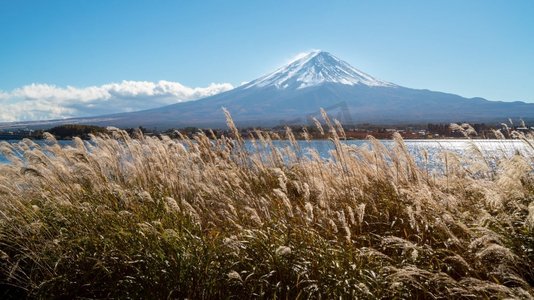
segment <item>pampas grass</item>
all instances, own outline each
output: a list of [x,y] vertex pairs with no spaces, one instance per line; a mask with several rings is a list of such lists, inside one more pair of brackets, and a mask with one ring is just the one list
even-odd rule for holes
[[[400,136],[394,136],[394,147],[388,148],[370,137],[370,148],[347,146],[339,140],[345,136],[339,123],[322,113],[326,130],[318,120],[314,120],[320,132],[330,137],[334,147],[331,160],[322,160],[315,151],[304,156],[290,128],[285,132],[290,142],[285,149],[275,148],[270,133],[255,131],[252,150],[247,150],[229,113],[225,111],[232,136],[216,139],[200,133],[192,139],[182,136],[177,140],[144,136],[140,132],[135,140],[116,128],[107,136],[92,136],[90,143],[75,139],[73,146],[61,147],[50,134],[44,147],[25,139],[19,144],[0,143],[0,150],[12,163],[0,166],[0,282],[3,297],[68,298],[336,298],[532,298],[534,294],[534,198],[533,155],[522,153],[502,158],[491,168],[478,148],[474,156],[466,159],[450,153],[444,153],[445,172],[430,174],[427,168],[418,166]],[[470,126],[456,126],[468,136],[474,135]],[[528,145],[532,145],[533,136],[517,133]]]

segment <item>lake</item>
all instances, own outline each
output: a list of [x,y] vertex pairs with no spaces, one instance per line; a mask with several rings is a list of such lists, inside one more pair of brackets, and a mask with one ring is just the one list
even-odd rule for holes
[[[422,162],[422,151],[426,150],[430,162],[436,162],[440,160],[439,155],[445,150],[454,152],[462,156],[468,155],[472,155],[470,151],[474,146],[478,147],[487,157],[491,158],[495,157],[510,156],[517,152],[529,155],[534,156],[534,149],[530,148],[526,143],[520,140],[477,140],[455,139],[446,139],[442,140],[405,140],[408,151],[416,157],[416,161]],[[330,151],[334,149],[332,142],[325,140],[313,140],[309,142],[305,141],[298,141],[304,155],[311,149],[315,149],[323,159],[327,159],[331,158]],[[355,147],[360,147],[369,145],[369,141],[365,140],[349,140],[342,143]],[[286,147],[290,145],[288,141],[273,141],[277,147]],[[387,147],[393,146],[393,140],[380,140]],[[8,163],[5,157],[0,152],[0,163]],[[72,141],[58,141],[63,145],[70,145]],[[247,140],[246,144],[249,149],[252,149],[251,142]],[[15,143],[20,142],[17,140],[8,140],[9,143]],[[35,141],[38,143],[44,143],[44,141]]]

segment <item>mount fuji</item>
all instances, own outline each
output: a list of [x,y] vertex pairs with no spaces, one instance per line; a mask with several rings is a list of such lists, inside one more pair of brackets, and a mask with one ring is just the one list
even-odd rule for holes
[[55,125],[59,123],[77,123],[123,127],[174,128],[191,126],[202,127],[224,127],[225,121],[222,106],[229,110],[238,126],[269,126],[287,124],[304,124],[313,116],[318,114],[320,108],[324,108],[345,124],[370,123],[392,124],[438,122],[498,122],[513,118],[522,118],[526,120],[534,120],[534,103],[490,101],[482,98],[466,98],[453,94],[408,88],[378,79],[353,67],[348,63],[325,51],[312,51],[271,73],[226,92],[194,101],[184,102],[149,110],[90,118],[82,118],[48,122],[47,126]]

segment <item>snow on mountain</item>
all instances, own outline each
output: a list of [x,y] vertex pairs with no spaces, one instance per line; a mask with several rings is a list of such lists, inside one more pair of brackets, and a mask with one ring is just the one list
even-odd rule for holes
[[301,56],[297,59],[273,72],[257,79],[242,86],[245,89],[256,87],[262,88],[267,87],[275,87],[279,89],[301,89],[319,85],[323,83],[335,83],[347,85],[364,85],[374,87],[392,87],[397,86],[391,83],[379,80],[353,67],[345,61],[339,59],[328,52],[318,50],[313,51]]

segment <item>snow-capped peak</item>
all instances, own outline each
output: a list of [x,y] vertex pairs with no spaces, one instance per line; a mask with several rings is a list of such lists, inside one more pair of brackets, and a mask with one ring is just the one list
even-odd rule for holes
[[376,87],[383,86],[395,86],[394,84],[379,80],[353,67],[345,61],[339,59],[327,52],[318,50],[315,50],[308,53],[300,55],[293,61],[272,73],[259,78],[243,86],[243,88],[260,87],[266,87],[273,86],[279,89],[301,89],[325,83],[335,83],[349,85],[363,85]]

